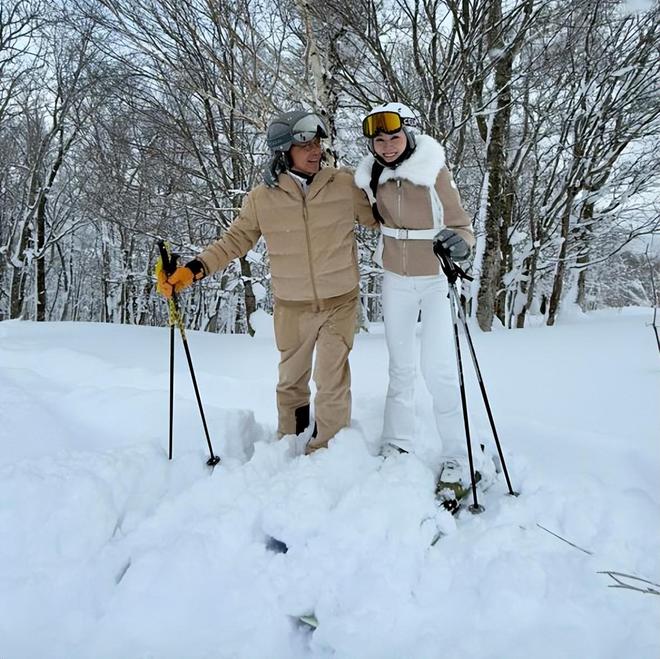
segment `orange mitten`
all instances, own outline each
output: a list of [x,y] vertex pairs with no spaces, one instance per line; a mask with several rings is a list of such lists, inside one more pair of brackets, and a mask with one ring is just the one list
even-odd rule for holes
[[186,266],[180,266],[167,278],[167,282],[174,290],[177,293],[191,285],[194,280],[194,275],[191,269]]
[[155,272],[157,280],[156,288],[157,292],[167,298],[171,297],[173,291],[173,287],[167,280],[167,275],[163,269],[162,265],[159,260],[156,266]]
[[170,298],[174,292],[178,292],[192,284],[194,280],[193,272],[186,266],[178,267],[168,278],[162,268],[158,269],[156,274],[157,278],[157,291],[166,298]]
[[177,293],[190,286],[193,282],[204,278],[205,274],[205,270],[203,264],[198,259],[193,259],[184,266],[180,266],[171,274],[167,276],[163,268],[161,259],[157,262],[155,270],[157,281],[156,286],[158,293],[169,299],[173,293]]

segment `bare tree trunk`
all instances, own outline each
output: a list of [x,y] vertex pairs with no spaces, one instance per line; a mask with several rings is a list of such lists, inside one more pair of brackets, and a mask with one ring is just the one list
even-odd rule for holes
[[577,291],[576,302],[584,312],[588,310],[588,305],[586,295],[587,270],[590,258],[590,252],[589,245],[591,230],[591,224],[594,214],[594,203],[590,201],[583,204],[581,215],[581,222],[582,227],[580,231],[579,242],[579,251],[576,261],[579,271],[577,285]]
[[[25,301],[25,292],[27,281],[27,270],[22,262],[20,266],[12,263],[10,287],[10,310],[9,317],[12,319],[22,317]],[[23,225],[16,254],[24,255],[30,239],[30,230],[27,222]]]
[[36,237],[35,280],[35,285],[36,321],[41,322],[46,321],[46,309],[47,311],[46,289],[45,254],[43,252],[45,244],[46,222],[45,216],[46,214],[47,194],[41,196],[35,219],[36,224],[35,231]]
[[244,286],[244,297],[246,317],[246,323],[249,335],[253,336],[255,332],[250,322],[250,315],[255,312],[257,308],[256,302],[256,298],[253,291],[251,278],[252,278],[250,263],[244,256],[239,259],[241,270],[242,278]]
[[506,186],[506,146],[509,120],[510,94],[508,89],[511,73],[511,56],[505,56],[496,64],[495,87],[500,93],[496,102],[497,106],[490,129],[487,150],[488,188],[485,227],[485,247],[482,261],[480,283],[477,299],[476,319],[482,331],[490,331],[495,313],[503,320],[502,314],[503,304],[497,293],[503,289],[501,275],[503,266],[502,259],[502,244],[507,238],[505,230],[508,203],[505,190]]
[[568,249],[568,239],[570,224],[570,220],[576,191],[572,189],[569,191],[561,221],[561,244],[557,260],[552,290],[550,297],[548,311],[547,326],[553,326],[554,325],[560,304],[563,287],[566,268],[566,260]]
[[[485,224],[485,247],[482,259],[476,315],[479,326],[484,331],[490,331],[495,314],[505,323],[505,296],[503,278],[508,262],[508,233],[513,205],[511,176],[508,170],[507,157],[512,98],[511,91],[513,61],[526,32],[526,22],[517,32],[513,41],[509,45],[505,42],[502,21],[502,0],[493,0],[489,18],[489,49],[495,59],[494,90],[496,97],[494,113],[488,134],[487,151],[488,191]],[[526,19],[531,13],[533,4],[531,0],[522,4]]]

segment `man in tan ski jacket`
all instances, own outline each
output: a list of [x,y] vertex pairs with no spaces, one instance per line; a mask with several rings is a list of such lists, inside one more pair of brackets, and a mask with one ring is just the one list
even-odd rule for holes
[[267,140],[273,156],[263,183],[247,194],[238,217],[223,236],[190,262],[159,282],[159,291],[166,296],[224,268],[234,259],[245,255],[263,235],[269,252],[274,300],[274,324],[276,343],[280,352],[279,379],[277,386],[278,435],[301,434],[310,424],[310,381],[314,349],[316,357],[313,377],[316,385],[315,410],[316,427],[306,449],[307,454],[325,446],[340,429],[349,425],[351,413],[350,372],[348,358],[356,328],[359,278],[354,227],[356,221],[375,228],[377,224],[366,196],[354,183],[352,172],[330,167],[321,168],[321,139],[328,136],[323,119],[312,113],[294,110],[278,116],[269,125]]

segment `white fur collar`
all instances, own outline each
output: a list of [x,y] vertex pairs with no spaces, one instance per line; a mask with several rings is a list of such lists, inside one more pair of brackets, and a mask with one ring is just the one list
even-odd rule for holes
[[[385,167],[379,178],[379,184],[392,179],[406,179],[417,185],[433,186],[441,169],[445,166],[445,152],[443,147],[433,138],[427,135],[415,135],[416,148],[410,157],[394,169]],[[355,173],[355,182],[362,189],[369,190],[372,169],[374,158],[373,154],[368,154],[360,162]]]

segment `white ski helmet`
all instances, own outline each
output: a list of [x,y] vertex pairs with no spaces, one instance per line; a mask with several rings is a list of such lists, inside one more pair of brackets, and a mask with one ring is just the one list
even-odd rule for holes
[[369,148],[373,153],[373,138],[380,133],[392,134],[402,130],[406,136],[411,150],[415,148],[415,138],[412,129],[418,127],[418,122],[414,113],[407,105],[397,102],[389,102],[373,108],[364,116],[362,121],[363,135],[369,139]]

